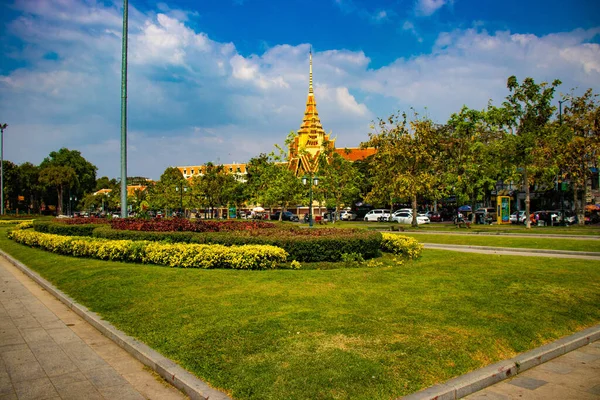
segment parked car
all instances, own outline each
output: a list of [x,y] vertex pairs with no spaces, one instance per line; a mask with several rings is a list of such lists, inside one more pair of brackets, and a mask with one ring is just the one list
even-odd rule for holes
[[[402,224],[412,224],[413,220],[413,215],[412,213],[404,212],[396,212],[391,218],[391,222],[396,222]],[[425,216],[419,215],[417,215],[417,224],[421,225],[422,224],[426,224],[430,222],[429,218]]]
[[355,212],[351,211],[342,211],[340,214],[340,218],[341,220],[352,221],[356,220],[357,216],[357,215]]
[[526,221],[526,215],[525,211],[515,211],[509,216],[509,220],[511,224],[518,224],[525,223]]
[[[282,220],[285,221],[299,222],[299,217],[296,215],[289,211],[284,211],[282,216]],[[270,215],[270,219],[273,220],[279,220],[280,212],[281,211],[278,211]]]
[[369,222],[378,221],[388,221],[390,217],[391,213],[389,209],[375,209],[370,211],[365,215],[364,220],[365,221]]
[[475,211],[475,223],[480,224],[490,224],[495,221],[496,221],[496,218],[497,214],[495,208],[489,207],[485,208],[484,206],[484,208],[480,208]]
[[441,213],[433,212],[428,212],[427,215],[431,222],[444,222],[444,217]]
[[547,210],[542,210],[540,211],[536,211],[530,215],[530,220],[532,224],[536,224],[540,226],[545,226],[558,225],[562,220],[562,216],[560,211]]

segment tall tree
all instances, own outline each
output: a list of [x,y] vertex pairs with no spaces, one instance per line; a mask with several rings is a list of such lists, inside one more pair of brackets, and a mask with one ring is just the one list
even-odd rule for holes
[[185,180],[180,170],[174,167],[168,167],[161,176],[159,181],[148,189],[147,199],[152,209],[165,210],[165,216],[170,208],[171,210],[180,208],[181,204],[181,195],[180,191],[185,185]]
[[426,196],[434,192],[441,182],[437,169],[440,159],[440,130],[429,119],[421,118],[416,114],[414,120],[409,123],[405,113],[400,115],[395,114],[384,120],[380,119],[377,130],[369,134],[370,138],[367,145],[377,148],[377,152],[373,157],[373,164],[375,168],[373,175],[373,188],[366,199],[383,194],[389,195],[391,204],[394,198],[406,198],[411,200],[413,212],[412,226],[417,226],[417,196],[422,194]]
[[354,167],[353,163],[345,159],[326,144],[325,147],[326,151],[321,154],[319,161],[319,169],[320,187],[332,198],[335,205],[335,214],[337,219],[339,214],[341,204],[351,204],[354,199],[359,195],[361,183],[363,178],[356,167]]
[[[513,163],[517,168],[516,174],[521,178],[525,191],[526,216],[530,216],[530,187],[535,184],[535,178],[544,172],[543,170],[548,167],[549,158],[547,153],[550,128],[549,122],[556,108],[551,105],[556,87],[562,83],[557,79],[549,85],[545,82],[538,84],[531,78],[527,78],[520,84],[515,76],[510,76],[507,82],[507,86],[510,92],[503,105],[509,117],[508,124],[514,134],[507,137],[507,148],[511,149],[507,153],[511,158]],[[529,217],[526,221],[527,229],[531,227]]]
[[60,150],[51,152],[48,157],[45,158],[40,165],[41,170],[50,166],[67,166],[72,168],[75,172],[75,179],[71,187],[73,196],[74,194],[79,198],[83,198],[84,194],[94,191],[96,184],[96,175],[97,167],[88,161],[82,156],[80,151],[74,150],[70,150],[66,148],[61,148]]
[[[570,100],[570,104],[565,108],[564,125],[559,127],[562,140],[556,141],[560,144],[558,154],[563,175],[569,178],[573,187],[575,211],[578,218],[579,224],[584,224],[584,206],[586,202],[587,181],[590,174],[590,167],[598,165],[598,157],[600,157],[600,104],[597,100],[598,94],[594,94],[592,89],[588,89],[583,95],[579,96],[572,95],[562,98]],[[584,199],[580,202],[578,197],[581,188]]]
[[27,162],[18,166],[19,192],[24,197],[26,205],[28,203],[28,212],[39,212],[39,207],[41,192],[39,180],[40,169],[31,163]]
[[459,113],[452,114],[447,124],[447,131],[443,136],[444,147],[446,162],[442,171],[446,176],[445,180],[457,199],[457,204],[468,204],[474,207],[476,202],[484,200],[502,174],[501,151],[501,146],[504,133],[496,117],[497,109],[490,106],[487,111],[481,111],[470,109],[464,106]]
[[64,195],[64,189],[71,187],[76,180],[76,173],[74,169],[68,166],[51,166],[46,167],[41,170],[39,178],[40,183],[55,189],[57,192],[57,216],[62,214],[63,197]]

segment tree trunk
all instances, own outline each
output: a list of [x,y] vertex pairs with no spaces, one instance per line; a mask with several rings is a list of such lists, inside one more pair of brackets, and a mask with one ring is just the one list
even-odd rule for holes
[[525,193],[526,197],[525,199],[526,225],[526,229],[531,229],[530,210],[530,187],[529,187],[527,170],[525,167],[523,177],[525,188]]
[[57,216],[58,216],[62,214],[62,209],[63,193],[63,188],[62,186],[58,186],[57,190],[58,194],[57,211]]
[[418,227],[417,216],[417,197],[418,196],[414,195],[412,197],[412,206],[413,214],[412,227]]
[[577,217],[578,225],[585,225],[585,208],[583,204],[579,202],[579,195],[578,197],[579,191],[578,186],[576,182],[574,182],[573,185],[573,194],[574,210]]

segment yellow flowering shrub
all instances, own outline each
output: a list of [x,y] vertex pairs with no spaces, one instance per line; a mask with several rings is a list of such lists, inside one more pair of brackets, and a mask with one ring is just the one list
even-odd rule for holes
[[29,220],[31,221],[23,221],[16,225],[14,229],[29,229],[33,227],[33,220]]
[[30,230],[14,230],[9,233],[9,238],[23,244],[34,247],[38,247],[52,252],[80,257],[96,258],[106,260],[139,262],[186,268],[222,268],[245,269],[267,269],[274,268],[286,261],[288,253],[281,248],[269,245],[228,246],[203,244],[186,244],[182,243],[170,244],[156,242],[123,240],[111,240],[87,237],[65,236],[43,233]]
[[20,219],[18,220],[0,220],[0,225],[18,224],[27,222],[31,223],[34,221],[32,220],[26,220]]
[[397,254],[401,254],[410,259],[415,259],[421,256],[423,245],[414,238],[390,233],[382,232],[383,239],[381,243],[381,247],[382,251]]

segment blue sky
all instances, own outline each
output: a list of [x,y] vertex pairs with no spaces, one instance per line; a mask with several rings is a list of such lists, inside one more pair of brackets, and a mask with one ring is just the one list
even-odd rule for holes
[[[463,105],[483,109],[490,99],[498,105],[506,95],[506,79],[513,74],[521,80],[529,75],[538,81],[563,80],[560,93],[591,88],[600,93],[600,6],[592,0],[563,1],[381,0],[166,0],[130,0],[129,63],[129,174],[158,178],[167,166],[239,162],[272,150],[275,143],[282,143],[287,133],[300,127],[307,93],[309,48],[313,48],[315,93],[323,127],[337,138],[338,146],[357,146],[368,137],[370,121],[412,107],[441,123]],[[119,176],[120,114],[120,70],[122,1],[82,0],[9,0],[1,3],[0,120],[10,125],[5,132],[5,158],[18,163],[38,163],[51,151],[63,147],[78,150],[99,168],[99,175]]]

